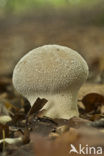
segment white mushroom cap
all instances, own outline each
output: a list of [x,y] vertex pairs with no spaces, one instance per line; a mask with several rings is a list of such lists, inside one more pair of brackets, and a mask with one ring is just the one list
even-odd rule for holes
[[14,70],[13,75],[13,83],[16,90],[24,96],[30,101],[30,102],[32,106],[37,98],[37,97],[44,98],[48,100],[47,104],[42,108],[47,110],[44,112],[44,116],[47,116],[53,118],[63,118],[68,119],[72,117],[73,116],[78,116],[77,101],[77,97],[78,91],[81,86],[87,78],[88,74],[88,68],[87,64],[80,54],[79,54],[75,51],[67,47],[58,45],[46,45],[38,48],[34,49],[28,53],[22,58],[20,60],[17,64]]

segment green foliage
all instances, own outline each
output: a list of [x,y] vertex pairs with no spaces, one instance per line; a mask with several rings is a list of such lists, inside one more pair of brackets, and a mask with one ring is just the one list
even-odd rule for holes
[[77,5],[77,6],[81,5],[92,4],[101,0],[0,0],[0,7],[6,11],[13,12],[17,12],[15,13],[27,11],[28,9],[31,10],[36,8],[47,7],[49,6],[47,5],[54,7],[61,7],[70,6]]

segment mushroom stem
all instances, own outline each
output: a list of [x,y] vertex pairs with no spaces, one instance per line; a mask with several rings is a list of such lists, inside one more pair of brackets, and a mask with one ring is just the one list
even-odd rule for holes
[[45,116],[53,118],[61,118],[68,119],[74,116],[78,116],[79,115],[77,105],[77,92],[73,91],[74,92],[70,91],[68,92],[66,94],[66,92],[50,95],[49,94],[45,95],[37,95],[35,98],[34,96],[28,97],[29,101],[30,101],[31,105],[32,106],[37,97],[48,99],[48,101],[42,109],[43,110],[45,110],[43,114]]

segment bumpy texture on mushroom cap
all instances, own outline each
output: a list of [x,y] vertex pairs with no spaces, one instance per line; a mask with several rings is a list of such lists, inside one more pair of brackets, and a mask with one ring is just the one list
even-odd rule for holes
[[18,63],[15,68],[13,74],[13,83],[16,90],[24,96],[33,104],[36,97],[41,96],[45,98],[49,98],[45,95],[49,95],[49,97],[50,98],[46,100],[52,99],[51,95],[61,94],[58,96],[61,102],[61,97],[64,92],[65,94],[65,100],[67,99],[68,95],[67,95],[69,91],[74,97],[73,93],[76,95],[80,87],[87,78],[88,74],[88,68],[87,64],[80,54],[73,50],[64,46],[54,45],[46,45],[35,49],[26,54]]
[[35,49],[31,51],[27,54],[19,61],[14,70],[13,77],[13,83],[15,87],[21,94],[26,95],[32,92],[40,93],[47,92],[47,93],[51,92],[59,92],[65,90],[69,88],[70,90],[70,86],[74,86],[79,88],[80,85],[86,80],[88,73],[88,67],[84,59],[75,51],[69,48],[63,46],[55,45],[46,45]]

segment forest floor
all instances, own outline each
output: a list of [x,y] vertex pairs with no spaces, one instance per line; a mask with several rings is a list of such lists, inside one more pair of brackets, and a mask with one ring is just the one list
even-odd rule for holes
[[[0,63],[0,156],[19,156],[17,155],[25,156],[53,156],[85,155],[84,153],[79,154],[71,153],[70,154],[71,144],[73,144],[77,150],[80,143],[85,148],[84,152],[86,153],[87,147],[95,147],[95,155],[98,155],[97,151],[97,147],[101,147],[104,153],[104,84],[104,27],[100,25],[79,23],[80,24],[70,23],[70,19],[68,15],[58,14],[54,16],[45,14],[46,15],[31,15],[24,17],[7,17],[4,19],[0,19]],[[38,104],[39,107],[32,107],[31,109],[29,102],[15,91],[12,84],[12,75],[13,69],[18,60],[27,52],[32,49],[39,46],[45,44],[58,44],[67,46],[78,51],[86,60],[89,66],[90,71],[88,79],[86,83],[82,87],[79,92],[78,101],[79,117],[74,117],[68,120],[60,119],[52,119],[40,116],[40,110],[45,103],[44,99],[37,99],[34,106]],[[5,114],[7,117],[7,121],[2,118]],[[93,155],[94,154],[87,154],[86,155]]]

